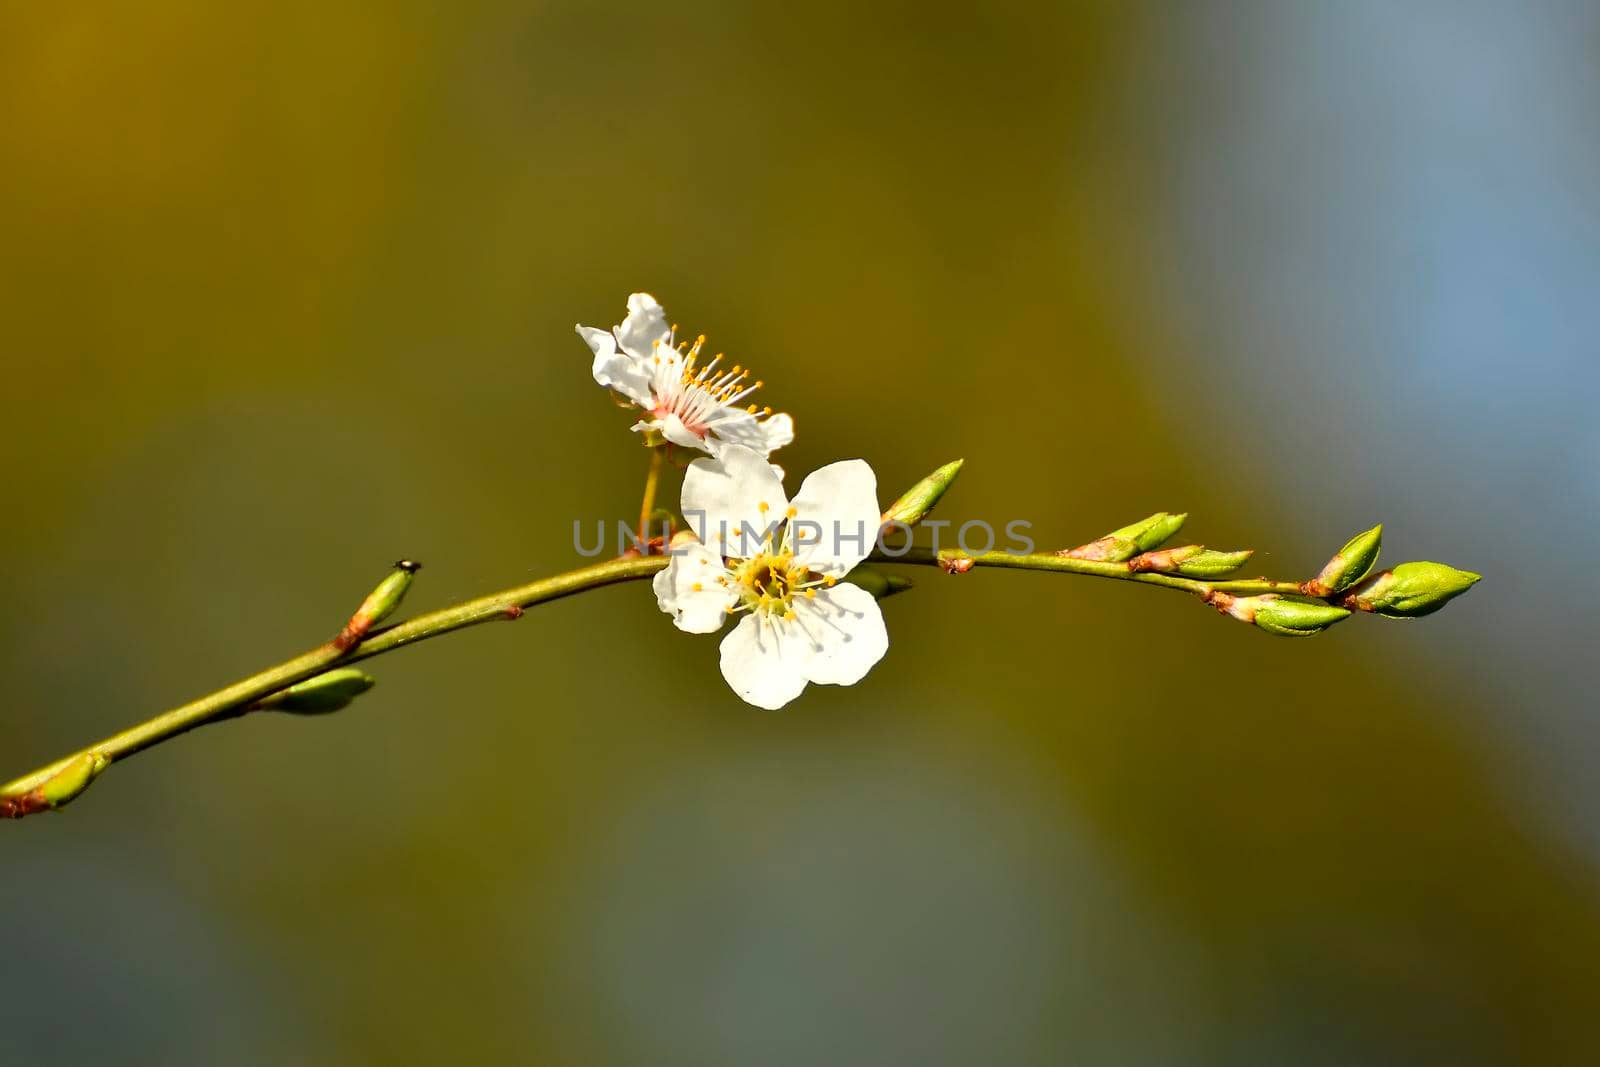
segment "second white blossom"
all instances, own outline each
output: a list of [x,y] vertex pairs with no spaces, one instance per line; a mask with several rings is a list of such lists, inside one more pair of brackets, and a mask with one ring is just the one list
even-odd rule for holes
[[679,342],[660,304],[647,292],[630,295],[626,319],[609,331],[580,325],[575,327],[594,353],[592,372],[595,380],[645,410],[645,415],[632,428],[637,432],[656,432],[668,442],[718,455],[725,447],[739,446],[765,456],[794,440],[793,418],[749,401],[765,385],[739,364],[724,368],[721,354],[702,360],[703,334],[691,342]]

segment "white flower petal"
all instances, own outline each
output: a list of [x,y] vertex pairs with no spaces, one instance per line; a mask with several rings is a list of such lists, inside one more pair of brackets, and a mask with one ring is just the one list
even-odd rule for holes
[[609,357],[617,352],[614,335],[609,331],[579,324],[574,328],[589,346],[596,357]]
[[630,296],[628,302],[628,314],[623,323],[616,327],[616,339],[624,351],[640,359],[649,360],[655,353],[656,344],[667,345],[670,338],[670,331],[664,310],[649,293],[635,293]]
[[677,414],[671,412],[658,422],[660,431],[668,441],[681,446],[694,448],[704,451],[710,450],[705,438],[689,430]]
[[711,633],[720,629],[727,616],[727,609],[737,601],[737,594],[731,585],[717,581],[728,576],[721,556],[699,543],[677,548],[668,567],[656,575],[652,584],[661,610],[674,617],[674,623],[679,629],[692,633]]
[[793,501],[799,538],[806,542],[796,552],[796,561],[820,573],[842,576],[867,557],[875,545],[882,515],[877,501],[875,474],[865,461],[857,459],[837,462],[818,469],[805,479]]
[[766,460],[752,451],[729,446],[716,459],[701,459],[691,463],[685,475],[681,497],[682,511],[691,528],[708,544],[722,543],[723,554],[735,558],[748,558],[760,550],[762,532],[784,517],[788,502],[781,483]]
[[[783,412],[766,418],[759,418],[744,409],[725,407],[708,420],[708,425],[720,443],[745,447],[764,456],[794,441],[793,419]],[[713,455],[719,450],[713,446]]]
[[604,359],[597,356],[591,373],[599,384],[609,387],[639,406],[648,409],[654,404],[654,398],[650,388],[651,374],[641,363],[625,353],[618,353]]
[[855,585],[842,583],[831,588],[818,590],[813,599],[797,599],[794,604],[798,620],[816,646],[805,667],[809,681],[821,684],[851,685],[860,680],[883,657],[888,647],[888,637],[879,605],[871,594]]
[[768,710],[781,708],[801,693],[807,684],[806,667],[811,655],[811,646],[804,634],[766,616],[752,613],[745,616],[720,644],[720,662],[723,676],[736,693],[746,702]]

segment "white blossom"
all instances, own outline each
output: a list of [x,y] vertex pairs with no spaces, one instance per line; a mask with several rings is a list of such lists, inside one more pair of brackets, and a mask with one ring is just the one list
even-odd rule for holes
[[686,472],[681,503],[685,518],[700,531],[700,539],[677,549],[671,563],[653,581],[659,605],[682,631],[715,633],[730,615],[739,620],[721,643],[721,673],[740,697],[761,708],[777,709],[797,697],[808,683],[849,685],[859,681],[886,652],[888,640],[881,612],[871,593],[840,580],[872,551],[880,523],[875,474],[864,460],[840,461],[809,474],[790,501],[778,476],[762,456],[742,447],[727,447],[713,460],[696,460]]
[[718,455],[727,446],[740,446],[764,456],[794,440],[793,418],[748,401],[765,384],[740,365],[724,368],[721,353],[702,362],[703,334],[690,343],[677,341],[676,327],[669,325],[661,305],[647,293],[631,294],[625,320],[610,331],[580,325],[575,328],[594,352],[593,375],[598,384],[610,388],[646,412],[632,428],[637,432],[654,431],[672,443]]

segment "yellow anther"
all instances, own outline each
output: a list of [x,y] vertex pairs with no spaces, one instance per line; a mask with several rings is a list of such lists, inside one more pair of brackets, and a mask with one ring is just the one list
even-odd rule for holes
[[815,588],[811,589],[806,589],[804,594],[807,599],[814,599],[816,594]]
[[831,588],[836,584],[837,579],[832,576],[824,576],[824,586]]
[[756,414],[759,410],[759,405],[752,404],[747,407],[747,413]]
[[762,409],[762,415],[770,416],[773,412],[773,409],[769,406],[767,406]]
[[698,592],[702,591],[702,584],[697,582],[692,584],[691,589],[693,591]]
[[791,506],[786,509],[786,516],[791,519],[796,517],[797,511],[795,507]]
[[759,503],[758,508],[760,512],[765,513],[768,511],[770,506],[768,502],[763,501]]
[[760,380],[756,380],[753,387],[759,389],[764,387],[764,381]]
[[796,619],[796,614],[791,608],[785,612],[784,616],[785,620],[792,620]]

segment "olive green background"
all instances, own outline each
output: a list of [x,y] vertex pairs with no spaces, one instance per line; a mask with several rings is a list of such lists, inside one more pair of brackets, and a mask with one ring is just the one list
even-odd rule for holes
[[633,514],[646,457],[590,374],[573,322],[611,325],[637,288],[767,380],[766,401],[796,414],[798,441],[776,456],[795,476],[839,457],[871,461],[885,502],[938,462],[967,458],[942,518],[1030,521],[1042,547],[1078,543],[1158,509],[1187,510],[1196,540],[1257,548],[1264,572],[1303,578],[1354,531],[1388,522],[1386,561],[1434,557],[1487,575],[1471,595],[1424,623],[1355,619],[1313,642],[1274,641],[1167,592],[1049,575],[914,572],[919,588],[886,604],[890,653],[859,686],[813,689],[780,714],[742,706],[718,677],[715,640],[675,632],[643,584],[604,590],[373,662],[379,688],[331,719],[259,717],[202,731],[114,768],[70,811],[0,828],[0,1062],[864,1064],[1590,1063],[1600,1051],[1600,788],[1592,782],[1596,352],[1596,16],[1580,6],[269,4],[13,5],[0,18],[0,445],[7,512],[0,529],[0,778],[325,639],[398,555],[426,562],[406,609],[419,611],[571,566],[572,523]]

